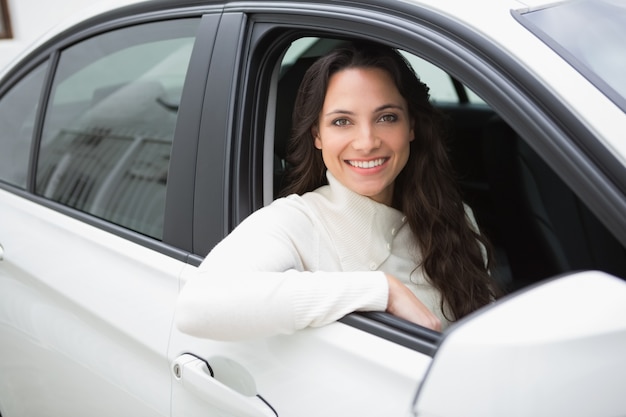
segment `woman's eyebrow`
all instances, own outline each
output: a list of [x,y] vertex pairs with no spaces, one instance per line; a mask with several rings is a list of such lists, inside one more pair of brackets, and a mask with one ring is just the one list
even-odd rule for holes
[[403,110],[405,109],[404,106],[397,104],[389,103],[380,106],[377,108],[376,108],[374,112],[379,112],[384,110],[393,109]]
[[[391,103],[387,103],[380,106],[374,109],[373,113],[375,113],[389,109],[393,109],[404,110],[404,106],[396,104]],[[336,109],[328,112],[324,114],[325,117],[329,116],[338,115],[338,114],[343,115],[354,115],[355,113],[351,111],[347,110],[340,109]]]
[[331,116],[339,114],[344,115],[354,115],[355,113],[351,111],[347,110],[337,109],[336,110],[332,110],[323,115],[326,116]]

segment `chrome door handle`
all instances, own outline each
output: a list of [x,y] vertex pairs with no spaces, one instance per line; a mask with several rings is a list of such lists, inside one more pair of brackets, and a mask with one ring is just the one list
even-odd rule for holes
[[203,360],[191,354],[183,354],[174,361],[171,368],[176,380],[180,382],[184,388],[192,392],[211,405],[238,416],[247,417],[277,417],[276,412],[263,400],[257,395],[254,381],[251,375],[240,365],[233,361],[222,357],[210,359],[210,362],[216,362],[211,367]]

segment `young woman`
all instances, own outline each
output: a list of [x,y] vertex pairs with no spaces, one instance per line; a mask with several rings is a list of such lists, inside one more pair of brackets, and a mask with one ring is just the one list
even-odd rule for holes
[[397,51],[377,44],[357,42],[323,56],[307,71],[297,96],[293,120],[294,132],[288,153],[290,169],[285,197],[252,214],[212,250],[180,294],[176,323],[182,331],[201,337],[230,340],[290,333],[308,326],[323,326],[355,311],[384,311],[437,331],[495,299],[495,286],[488,273],[487,241],[479,234],[471,212],[462,202],[441,135],[439,115],[429,102],[428,90]]

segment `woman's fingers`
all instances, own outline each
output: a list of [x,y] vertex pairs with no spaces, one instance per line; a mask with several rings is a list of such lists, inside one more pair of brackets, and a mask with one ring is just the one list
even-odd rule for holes
[[441,321],[414,295],[412,291],[396,278],[387,274],[387,278],[389,286],[389,295],[388,299],[387,312],[396,316],[436,331],[441,331]]

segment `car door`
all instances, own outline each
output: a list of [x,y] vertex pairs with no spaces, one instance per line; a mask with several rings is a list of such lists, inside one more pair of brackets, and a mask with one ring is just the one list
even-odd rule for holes
[[[169,189],[171,184],[190,182],[176,166],[195,166],[195,159],[170,164],[170,154],[185,154],[186,141],[193,143],[197,136],[175,141],[178,117],[183,114],[181,99],[201,18],[196,12],[173,19],[127,16],[123,18],[99,17],[79,30],[63,35],[33,58],[35,62],[47,59],[19,84],[35,85],[26,90],[42,104],[39,117],[22,117],[17,111],[10,135],[24,134],[18,150],[28,145],[28,132],[35,132],[34,150],[14,152],[16,158],[26,156],[16,170],[3,166],[0,198],[2,202],[0,280],[0,413],[8,416],[77,415],[106,416],[117,415],[170,416],[171,374],[166,356],[179,282],[190,235],[177,241],[170,230],[184,228],[190,213],[185,213],[186,189]],[[26,95],[8,93],[1,98],[3,109],[10,109]],[[35,114],[35,109],[24,106],[25,115]],[[185,124],[183,134],[193,130],[193,124]],[[217,26],[208,24],[205,35]],[[3,136],[4,143],[15,136]],[[28,172],[28,156],[33,156]]]

